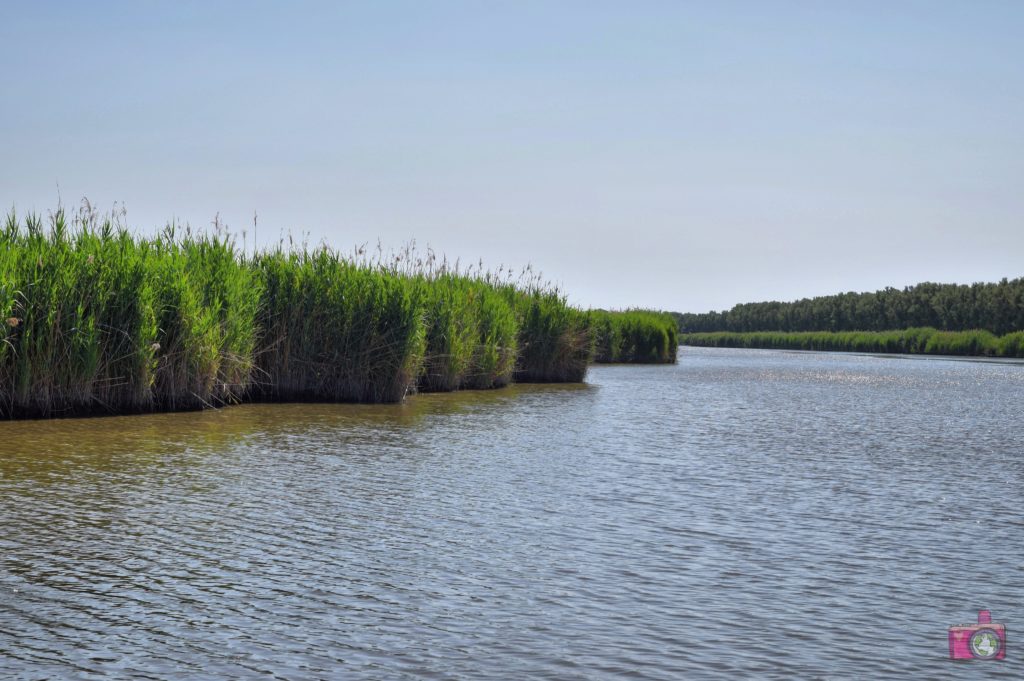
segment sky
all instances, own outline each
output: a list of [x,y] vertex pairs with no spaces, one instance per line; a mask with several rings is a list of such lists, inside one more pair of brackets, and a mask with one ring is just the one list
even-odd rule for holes
[[646,307],[695,313],[760,300],[785,300],[933,281],[967,283],[1024,275],[1024,1],[695,2],[507,1],[463,2],[98,2],[0,2],[0,209],[43,213],[87,199],[102,210],[123,207],[134,230],[151,234],[171,220],[206,229],[216,216],[251,247],[273,245],[287,233],[346,252],[363,243],[401,250],[408,242],[488,267],[532,265],[584,307]]

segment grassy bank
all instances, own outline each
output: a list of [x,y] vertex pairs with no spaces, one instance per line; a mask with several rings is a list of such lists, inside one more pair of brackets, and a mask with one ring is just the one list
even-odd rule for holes
[[[530,278],[517,281],[482,272],[471,273],[428,259],[362,260],[322,248],[277,248],[248,257],[224,234],[199,234],[169,228],[155,238],[136,237],[115,220],[84,211],[71,222],[60,210],[49,219],[8,217],[0,234],[0,417],[33,417],[201,408],[250,400],[396,402],[411,392],[501,387],[512,381],[581,381],[596,350],[601,361],[675,361],[675,342],[654,314],[587,312],[569,305],[559,291]],[[596,327],[612,331],[596,338]],[[604,346],[614,336],[614,350]]]
[[959,331],[939,331],[928,326],[897,331],[871,332],[756,332],[742,333],[724,332],[681,334],[681,344],[705,347],[716,347],[837,351],[1005,357],[1024,358],[1024,331],[998,336],[983,330]]

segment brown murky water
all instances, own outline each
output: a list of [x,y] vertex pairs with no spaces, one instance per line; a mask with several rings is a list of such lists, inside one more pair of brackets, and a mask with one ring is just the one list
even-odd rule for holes
[[[595,367],[586,386],[519,386],[503,391],[421,396],[397,406],[255,405],[201,413],[0,424],[0,678],[739,678],[1024,677],[1015,633],[1024,621],[1024,399],[1024,366],[843,355],[685,348],[678,367]],[[972,619],[981,607],[1010,628],[1010,657],[1002,663],[956,664],[946,659],[946,626]]]

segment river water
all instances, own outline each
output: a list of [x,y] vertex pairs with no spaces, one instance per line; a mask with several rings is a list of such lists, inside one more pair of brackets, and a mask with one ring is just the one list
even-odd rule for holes
[[[1023,678],[1024,660],[1017,632],[1024,630],[1024,365],[837,354],[683,348],[678,366],[603,366],[591,368],[586,386],[519,386],[499,391],[417,396],[401,406],[253,405],[200,413],[0,424],[0,678],[396,678]],[[974,620],[982,607],[1008,627],[1008,656],[1001,662],[949,661],[946,628]]]

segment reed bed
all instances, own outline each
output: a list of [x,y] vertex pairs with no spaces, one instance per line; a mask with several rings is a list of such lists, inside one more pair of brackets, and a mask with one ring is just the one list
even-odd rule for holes
[[513,379],[518,347],[518,322],[509,300],[488,283],[451,272],[418,278],[425,304],[426,349],[418,384],[420,391],[449,391],[464,388],[485,389],[507,385]]
[[515,380],[526,382],[582,382],[593,356],[593,343],[590,330],[588,313],[568,305],[564,296],[557,291],[536,289],[525,291],[509,288],[505,292],[515,309],[519,323],[518,343],[519,347],[519,356],[515,371]]
[[984,330],[954,331],[940,331],[930,327],[920,327],[903,330],[878,332],[755,332],[744,333],[720,332],[682,334],[681,340],[684,345],[717,347],[867,352],[1024,358],[1024,332],[1013,332],[1000,337]]
[[[40,217],[7,215],[0,237],[0,418],[33,417],[206,408],[252,400],[297,401],[396,402],[411,392],[503,387],[512,381],[581,382],[598,346],[600,361],[675,361],[675,336],[655,313],[584,311],[568,304],[564,295],[525,268],[517,277],[502,268],[495,274],[408,251],[395,256],[342,255],[326,247],[283,245],[247,257],[218,223],[211,234],[170,226],[156,237],[135,236],[123,225],[123,214],[100,217],[87,204],[71,219],[60,209],[44,222]],[[595,338],[600,328],[614,331],[614,351]]]
[[234,245],[226,235],[176,239],[171,229],[155,239],[137,239],[113,220],[98,221],[88,212],[71,226],[62,210],[54,213],[47,230],[38,216],[28,216],[21,225],[14,214],[8,215],[0,241],[0,319],[4,319],[0,348],[0,416],[49,416],[78,413],[192,408],[238,401],[243,397],[251,378],[256,333],[254,318],[260,296],[251,273],[235,255]]
[[678,348],[678,331],[675,319],[671,314],[646,310],[630,310],[618,312],[596,310],[591,312],[590,320],[595,346],[594,361],[600,363],[676,363]]
[[315,251],[286,252],[281,249],[257,256],[252,263],[265,289],[258,324],[261,341],[257,357],[260,374],[254,382],[254,394],[261,399],[296,401],[398,402],[414,386],[423,355],[422,292],[408,280],[348,262],[326,247]]

